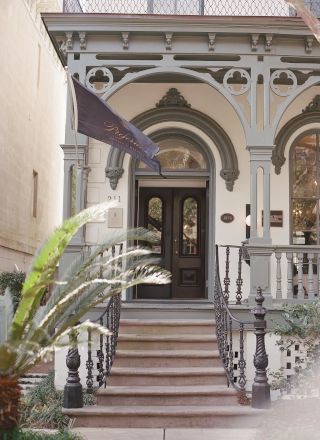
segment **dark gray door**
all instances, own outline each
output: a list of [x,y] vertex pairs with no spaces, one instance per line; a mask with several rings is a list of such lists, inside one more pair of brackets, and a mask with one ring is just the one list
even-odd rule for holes
[[205,192],[205,188],[140,188],[138,224],[155,233],[158,237],[158,242],[153,248],[153,252],[159,259],[159,264],[172,272],[172,284],[164,286],[150,285],[142,285],[137,288],[136,297],[140,299],[180,299],[205,298],[205,212]]

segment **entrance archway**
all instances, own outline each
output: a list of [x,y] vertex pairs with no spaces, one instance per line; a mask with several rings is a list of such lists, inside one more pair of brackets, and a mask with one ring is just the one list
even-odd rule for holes
[[[223,178],[227,191],[233,191],[234,184],[239,175],[238,162],[234,146],[228,135],[219,124],[203,113],[188,107],[171,106],[151,109],[135,117],[131,122],[141,130],[148,130],[148,134],[156,143],[174,136],[181,140],[186,139],[204,154],[208,168],[204,169],[177,171],[165,170],[166,179],[161,179],[149,170],[138,173],[136,161],[131,160],[128,186],[129,190],[128,217],[128,228],[133,227],[136,223],[136,207],[138,203],[138,181],[142,181],[144,185],[150,184],[172,185],[170,187],[195,186],[195,182],[205,188],[206,204],[206,236],[205,240],[206,246],[205,283],[206,297],[209,301],[213,301],[214,265],[215,255],[214,251],[215,239],[215,186],[216,178]],[[125,154],[119,150],[111,148],[107,160],[106,173],[110,180],[110,184],[114,190],[123,172],[123,162]],[[217,174],[216,167],[212,149],[213,145],[220,159],[221,167]],[[133,299],[135,296],[133,292],[128,292],[128,299]],[[161,123],[166,123],[166,128],[156,129]],[[210,139],[210,146],[207,141],[203,139]],[[181,122],[186,127],[182,129]],[[154,125],[155,130],[151,131]]]

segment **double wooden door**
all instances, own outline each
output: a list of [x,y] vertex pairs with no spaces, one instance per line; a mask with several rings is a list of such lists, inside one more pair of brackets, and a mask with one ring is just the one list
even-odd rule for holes
[[142,187],[139,192],[138,213],[138,224],[154,232],[158,239],[157,243],[152,248],[153,253],[158,257],[161,266],[171,271],[172,275],[172,284],[166,285],[142,285],[137,288],[136,297],[140,299],[167,299],[171,298],[180,299],[205,298],[206,294],[205,289],[206,266],[205,261],[205,246],[206,188],[146,188]]

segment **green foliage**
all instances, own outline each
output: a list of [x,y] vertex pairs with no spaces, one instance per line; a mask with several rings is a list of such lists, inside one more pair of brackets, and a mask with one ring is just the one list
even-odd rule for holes
[[9,288],[13,303],[14,311],[15,312],[17,308],[20,301],[23,284],[26,276],[24,272],[2,272],[0,275],[0,293],[2,296],[5,292],[6,288]]
[[[56,267],[66,247],[74,234],[86,223],[104,215],[112,204],[106,203],[87,209],[73,217],[66,220],[51,236],[40,250],[33,263],[24,283],[20,303],[14,316],[8,338],[0,347],[0,376],[20,376],[35,364],[48,355],[61,343],[73,327],[79,331],[90,327],[101,332],[106,329],[88,322],[75,326],[88,310],[123,290],[141,283],[153,283],[164,284],[170,282],[170,273],[155,265],[156,260],[152,257],[149,250],[140,248],[128,249],[123,254],[116,256],[106,251],[116,244],[126,241],[149,242],[154,242],[154,235],[142,229],[122,232],[109,237],[90,254],[81,257],[57,283],[55,279],[55,273]],[[40,302],[48,286],[52,286],[52,293],[45,306],[39,309]]]
[[83,440],[83,438],[77,434],[65,430],[61,430],[56,433],[46,433],[33,431],[29,430],[16,429],[8,433],[3,433],[1,439],[2,440]]
[[268,377],[271,390],[279,390],[282,392],[288,389],[288,381],[284,373],[284,368],[280,368],[279,370],[272,371],[268,371]]
[[[54,373],[52,372],[46,377],[36,386],[28,392],[21,402],[21,426],[28,428],[38,428],[65,429],[69,424],[70,418],[67,416],[62,414],[63,392],[55,389],[54,382]],[[90,394],[84,393],[84,405],[91,405],[95,404],[95,398]]]
[[286,306],[283,312],[283,317],[285,321],[285,325],[278,325],[275,329],[275,333],[282,336],[289,336],[313,340],[320,337],[320,299],[309,303]]

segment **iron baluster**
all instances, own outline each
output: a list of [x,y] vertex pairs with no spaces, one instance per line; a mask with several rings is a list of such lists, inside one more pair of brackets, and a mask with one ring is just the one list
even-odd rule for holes
[[90,394],[92,394],[94,390],[93,389],[93,375],[92,373],[93,369],[92,350],[92,336],[91,329],[88,329],[88,357],[86,363],[87,374],[86,378],[87,392]]
[[[106,342],[105,347],[106,351],[105,358],[105,371],[106,379],[109,375],[110,371],[110,352],[111,342],[110,344],[111,339],[111,335],[110,334],[106,336]],[[110,317],[110,308],[111,304],[110,303],[106,316],[106,326],[110,331],[110,322],[111,324]],[[106,382],[105,380],[105,384],[106,386]]]
[[[100,334],[99,337],[99,347],[98,354],[97,352],[99,362],[98,371],[98,381],[100,387],[103,383],[104,379],[104,355],[103,351],[104,347],[104,343],[103,339],[104,339],[102,334]],[[103,326],[103,318],[101,317],[99,321],[100,325]]]
[[229,377],[232,382],[234,382],[234,374],[233,355],[233,324],[232,319],[229,315],[229,359],[229,366],[228,364],[229,372]]
[[229,352],[228,337],[228,324],[227,313],[225,309],[223,312],[223,316],[224,334],[224,353],[223,357],[225,369],[228,369],[228,365],[229,363],[228,359],[229,355],[228,350]]
[[242,297],[242,287],[243,283],[242,274],[242,249],[240,246],[239,250],[238,259],[238,277],[236,281],[237,288],[236,295],[236,303],[237,305],[241,305]]
[[225,273],[224,282],[224,297],[227,303],[229,300],[229,293],[230,279],[229,275],[230,261],[230,248],[228,245],[226,248]]
[[240,338],[239,357],[238,365],[239,371],[238,384],[241,389],[244,390],[246,385],[246,378],[245,374],[246,362],[244,356],[244,324],[240,322],[240,330],[239,334]]

